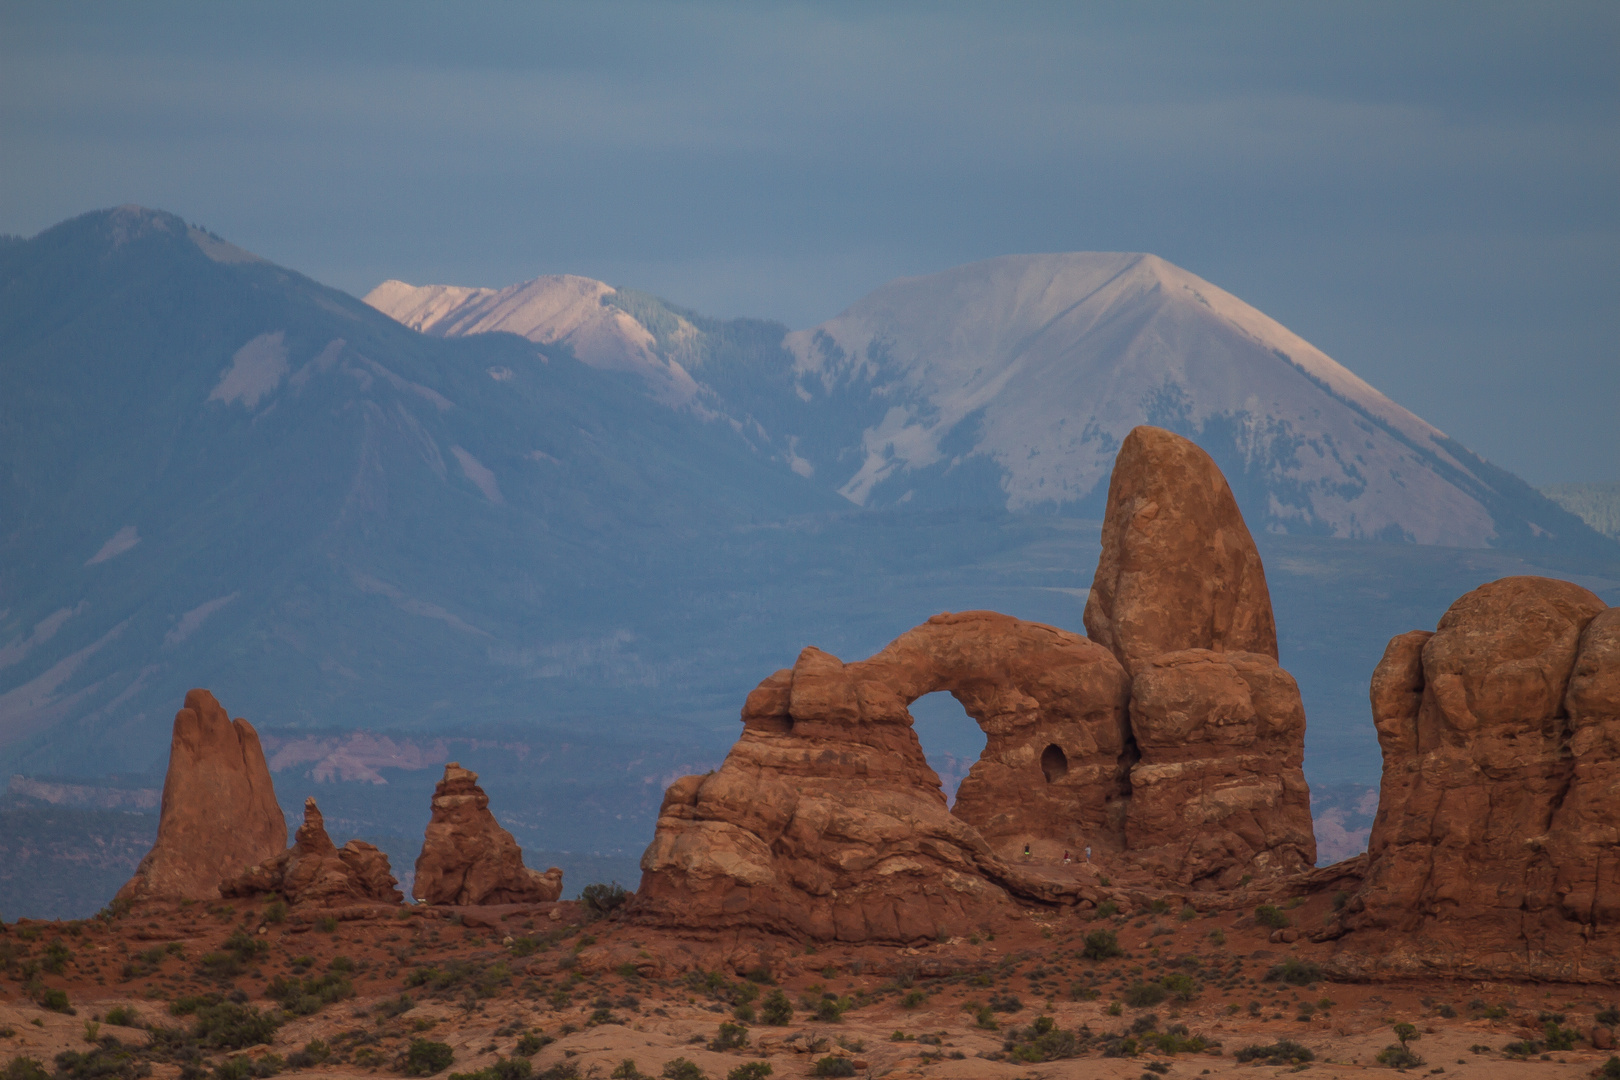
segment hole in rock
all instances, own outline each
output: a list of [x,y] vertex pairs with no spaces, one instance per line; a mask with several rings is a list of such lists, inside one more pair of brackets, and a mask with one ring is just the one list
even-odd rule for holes
[[949,806],[954,804],[960,782],[983,753],[987,742],[985,734],[976,721],[969,717],[960,703],[949,692],[941,691],[925,695],[912,703],[909,710],[914,720],[914,727],[929,766],[938,774]]
[[1051,744],[1046,747],[1041,756],[1041,767],[1047,782],[1050,783],[1066,775],[1069,769],[1066,753],[1055,744]]

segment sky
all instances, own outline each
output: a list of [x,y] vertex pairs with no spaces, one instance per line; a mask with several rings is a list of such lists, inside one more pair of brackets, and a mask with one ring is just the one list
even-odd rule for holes
[[1084,250],[1152,251],[1257,306],[1423,417],[1531,482],[1620,481],[1620,5],[1446,3],[984,4],[592,3],[583,4],[27,4],[0,4],[0,231],[28,235],[84,211],[130,202],[172,211],[268,258],[360,296],[383,279],[499,286],[547,273],[579,273],[651,292],[708,314],[761,316],[810,327],[887,281],[1007,253]]

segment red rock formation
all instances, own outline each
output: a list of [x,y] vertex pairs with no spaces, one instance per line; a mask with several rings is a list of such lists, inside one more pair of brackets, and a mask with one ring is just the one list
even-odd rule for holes
[[436,787],[422,851],[417,861],[413,894],[422,903],[469,905],[556,901],[561,893],[562,871],[554,866],[543,874],[524,866],[520,847],[488,810],[488,797],[477,784],[477,775],[453,762],[446,764],[444,777]]
[[1511,577],[1487,584],[1454,602],[1432,635],[1416,631],[1393,639],[1373,677],[1370,697],[1385,761],[1379,809],[1371,835],[1367,879],[1341,919],[1339,965],[1350,972],[1419,971],[1562,979],[1620,978],[1620,881],[1616,867],[1620,817],[1620,613],[1577,584],[1535,577]]
[[[667,791],[653,842],[644,856],[634,915],[652,923],[713,929],[749,926],[824,940],[909,942],[967,930],[1016,895],[1053,900],[1051,887],[1008,859],[1029,844],[1049,860],[1089,845],[1117,848],[1123,815],[1112,804],[1124,794],[1124,674],[1110,653],[1078,635],[988,612],[936,616],[865,661],[847,665],[818,649],[805,649],[793,669],[777,672],[750,694],[743,711],[744,732],[718,772],[680,779]],[[948,810],[937,776],[926,764],[906,706],[936,690],[950,690],[987,732],[987,750],[960,788],[955,814]]]
[[252,726],[241,718],[233,722],[208,690],[192,689],[175,718],[157,838],[130,881],[116,894],[119,900],[217,899],[219,881],[279,852],[286,844],[286,823],[278,804],[258,736]]
[[313,798],[307,798],[304,821],[296,833],[294,846],[220,883],[220,895],[254,897],[274,893],[293,904],[333,905],[360,902],[400,903],[403,899],[385,855],[373,845],[352,839],[339,850],[325,831],[323,818]]
[[1129,722],[1141,758],[1131,768],[1125,840],[1130,862],[1153,871],[1161,881],[1203,889],[1236,887],[1245,878],[1305,871],[1314,865],[1316,850],[1308,790],[1302,771],[1305,718],[1296,682],[1269,655],[1196,649],[1162,654],[1141,662],[1133,682]]
[[1111,649],[1129,672],[1156,655],[1190,649],[1258,653],[1277,660],[1275,622],[1260,557],[1227,483],[1214,461],[1193,443],[1164,429],[1143,425],[1132,430],[1122,444],[1110,480],[1102,538],[1102,552],[1083,617],[1090,638]]
[[1099,561],[1083,618],[1092,639],[1109,647],[1132,676],[1130,726],[1140,758],[1131,767],[1126,838],[1130,859],[1165,883],[1222,889],[1244,878],[1305,870],[1315,862],[1316,848],[1302,766],[1305,719],[1296,683],[1278,666],[1274,619],[1261,560],[1225,479],[1210,457],[1190,441],[1160,428],[1140,426],[1126,436],[1111,476]]

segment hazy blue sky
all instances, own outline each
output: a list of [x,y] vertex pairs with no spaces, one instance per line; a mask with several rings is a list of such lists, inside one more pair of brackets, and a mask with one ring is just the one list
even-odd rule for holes
[[1620,4],[1402,3],[1383,4],[612,4],[6,4],[0,7],[0,230],[28,234],[85,210],[131,201],[174,211],[272,259],[361,295],[384,277],[500,286],[545,272],[576,272],[651,291],[708,313],[769,315],[801,327],[827,318],[881,282],[1003,253],[1090,249],[1154,251],[1257,305],[1423,416],[1532,482],[1620,479]]

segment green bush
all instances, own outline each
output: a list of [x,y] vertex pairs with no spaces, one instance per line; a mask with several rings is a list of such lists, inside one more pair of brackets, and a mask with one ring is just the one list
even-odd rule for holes
[[1112,930],[1095,930],[1086,934],[1082,954],[1086,959],[1100,961],[1123,955],[1123,951],[1118,943],[1117,936]]
[[1118,906],[1114,901],[1110,900],[1104,902],[1097,907],[1096,912],[1096,916],[1100,918],[1106,918],[1111,917],[1117,914],[1119,910]]
[[83,1053],[65,1051],[55,1056],[55,1080],[136,1080],[151,1073],[150,1066],[140,1061],[132,1050],[126,1048],[115,1038],[109,1037],[94,1049]]
[[283,1021],[279,1013],[262,1013],[258,1008],[229,1002],[219,1001],[196,1007],[192,1035],[206,1048],[212,1050],[237,1050],[270,1042]]
[[514,1054],[525,1057],[531,1057],[541,1049],[555,1040],[551,1036],[534,1032],[528,1032],[520,1037],[513,1050]]
[[1291,924],[1288,917],[1281,908],[1271,904],[1262,904],[1255,909],[1255,919],[1260,925],[1272,929],[1282,929],[1287,927]]
[[753,1061],[738,1066],[730,1071],[727,1075],[726,1080],[765,1080],[773,1074],[772,1066],[768,1062],[760,1061]]
[[40,996],[38,1002],[41,1007],[47,1010],[74,1016],[77,1012],[71,1006],[66,992],[58,988],[51,988],[43,991]]
[[1160,983],[1139,980],[1127,987],[1122,996],[1125,1004],[1133,1008],[1142,1008],[1160,1004],[1167,996],[1167,989]]
[[1578,1032],[1573,1029],[1563,1028],[1553,1021],[1548,1021],[1544,1028],[1544,1038],[1547,1050],[1552,1051],[1568,1051],[1574,1049],[1579,1038]]
[[1256,1062],[1271,1065],[1299,1064],[1314,1061],[1314,1052],[1294,1040],[1282,1039],[1275,1043],[1266,1045],[1255,1044],[1238,1050],[1233,1057],[1240,1063]]
[[927,994],[919,990],[910,990],[901,998],[900,1003],[901,1007],[909,1010],[917,1008],[927,1000]]
[[783,990],[777,989],[767,996],[761,1006],[762,1021],[769,1026],[785,1026],[791,1023],[794,1013],[791,1003]]
[[118,1005],[108,1010],[104,1018],[106,1023],[116,1026],[134,1027],[139,1025],[139,1014],[133,1007]]
[[66,964],[72,955],[71,950],[61,940],[53,940],[46,947],[42,964],[46,972],[53,974],[63,974]]
[[37,1059],[24,1056],[19,1056],[11,1061],[0,1073],[0,1080],[50,1080],[50,1074]]
[[412,1040],[404,1056],[402,1070],[407,1076],[426,1076],[435,1074],[443,1070],[453,1062],[453,1052],[447,1044],[420,1038]]
[[249,963],[268,953],[269,945],[267,941],[249,934],[238,928],[224,941],[224,948],[244,963]]
[[706,1075],[697,1064],[683,1057],[678,1057],[666,1063],[661,1073],[661,1077],[665,1080],[708,1080]]
[[292,1016],[304,1016],[313,1014],[330,1004],[353,996],[355,992],[352,982],[346,975],[334,971],[314,978],[304,978],[277,976],[266,988],[266,995],[276,1001],[286,1013]]
[[1594,1014],[1594,1019],[1598,1024],[1610,1027],[1620,1027],[1620,1007],[1611,1006]]
[[256,1060],[243,1055],[238,1055],[231,1057],[217,1066],[214,1071],[215,1080],[251,1080],[275,1076],[283,1070],[283,1062],[277,1055],[268,1054]]
[[1322,973],[1319,965],[1313,962],[1308,962],[1289,957],[1280,964],[1273,966],[1264,977],[1264,981],[1280,981],[1290,985],[1305,986],[1322,980]]
[[1397,1043],[1388,1046],[1376,1055],[1376,1062],[1391,1068],[1401,1069],[1422,1067],[1426,1061],[1403,1043]]
[[[1611,1056],[1602,1068],[1599,1074],[1604,1080],[1620,1080],[1620,1057]],[[25,1077],[18,1080],[32,1080]],[[6,1080],[13,1080],[9,1076]]]
[[727,1022],[723,1022],[719,1026],[717,1036],[708,1042],[708,1047],[711,1051],[722,1052],[741,1048],[747,1045],[749,1041],[747,1028],[741,1025]]
[[327,1060],[331,1053],[330,1047],[322,1040],[317,1039],[307,1042],[304,1048],[289,1055],[287,1059],[287,1067],[294,1069],[304,1069],[311,1068]]
[[626,1058],[622,1060],[610,1075],[609,1080],[653,1080],[648,1075],[640,1071],[634,1060]]
[[849,1059],[836,1056],[826,1056],[816,1062],[811,1073],[812,1077],[854,1077],[856,1073],[855,1067]]
[[596,918],[605,917],[624,905],[632,895],[615,881],[610,883],[596,883],[585,886],[581,891],[580,901],[590,915]]
[[1171,973],[1161,977],[1160,982],[1168,993],[1177,1001],[1183,1003],[1191,1002],[1197,993],[1197,985],[1192,977],[1184,973]]
[[532,1064],[524,1058],[499,1059],[486,1068],[469,1073],[451,1073],[448,1080],[529,1080],[532,1070]]
[[1082,1053],[1088,1037],[1060,1029],[1051,1016],[1041,1016],[1029,1027],[1011,1032],[1004,1045],[1004,1051],[1010,1054],[1015,1061],[1038,1063],[1075,1057]]

